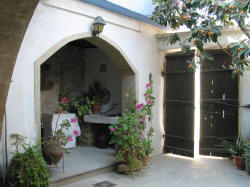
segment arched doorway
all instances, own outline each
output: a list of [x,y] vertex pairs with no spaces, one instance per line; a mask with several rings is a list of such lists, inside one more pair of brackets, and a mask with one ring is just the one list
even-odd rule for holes
[[[115,106],[113,116],[121,114],[124,109],[126,108],[127,102],[124,97],[131,87],[135,88],[135,94],[137,90],[136,86],[137,74],[134,68],[130,64],[127,58],[118,47],[116,47],[105,39],[98,37],[84,37],[86,38],[79,37],[71,40],[67,39],[64,40],[53,49],[48,52],[35,63],[35,100],[36,120],[38,132],[38,139],[41,135],[41,127],[42,115],[46,113],[52,115],[56,111],[59,101],[60,92],[62,87],[66,89],[71,93],[72,97],[76,98],[85,94],[89,91],[89,87],[94,81],[98,81],[104,87],[111,92],[112,101]],[[91,130],[86,129],[86,123],[81,131],[91,133],[93,129],[94,125],[91,125]],[[88,141],[86,145],[90,145]],[[91,146],[95,146],[93,143]]]

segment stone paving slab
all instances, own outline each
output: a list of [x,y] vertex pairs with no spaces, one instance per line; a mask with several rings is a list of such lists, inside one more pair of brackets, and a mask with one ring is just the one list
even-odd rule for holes
[[138,172],[135,177],[118,174],[114,172],[109,172],[94,176],[65,185],[61,185],[64,187],[93,187],[93,185],[99,183],[103,181],[108,181],[115,184],[118,187],[182,187],[250,187],[250,176],[244,171],[237,170],[234,168],[232,160],[225,158],[212,158],[202,157],[198,159],[194,159],[166,154],[160,154],[162,155],[157,155],[151,158],[151,166],[141,172]]

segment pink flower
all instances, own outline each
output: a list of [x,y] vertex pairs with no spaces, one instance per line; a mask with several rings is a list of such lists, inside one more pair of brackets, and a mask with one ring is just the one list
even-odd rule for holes
[[144,121],[142,120],[141,119],[139,123],[141,124],[144,124]]
[[147,104],[152,104],[152,102],[153,101],[149,100],[148,99]]
[[74,130],[74,135],[77,136],[79,135],[79,132],[76,130]]
[[115,128],[111,127],[113,128],[110,128],[110,131],[113,132],[115,131]]
[[145,97],[148,97],[150,95],[147,93],[146,92]]
[[144,134],[141,134],[141,138],[144,138]]
[[136,107],[136,109],[141,110],[144,104],[138,104]]
[[72,139],[74,138],[70,137],[69,136],[68,141],[72,142],[74,140]]
[[146,84],[146,87],[151,87],[151,83],[147,83],[149,84]]
[[66,102],[68,101],[68,98],[64,97],[63,97],[59,100]]
[[77,119],[76,118],[72,118],[71,121],[72,123],[76,123],[77,121]]

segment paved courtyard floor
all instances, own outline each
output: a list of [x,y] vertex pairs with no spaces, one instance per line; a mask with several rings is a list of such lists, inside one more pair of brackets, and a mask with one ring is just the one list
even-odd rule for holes
[[[125,175],[118,174],[114,172],[110,172],[90,177],[62,186],[67,187],[93,187],[94,184],[106,181],[116,184],[117,187],[250,187],[250,176],[244,171],[237,170],[234,168],[232,160],[221,158],[215,158],[203,157],[196,159],[189,158],[171,155],[169,154],[160,154],[162,155],[157,155],[151,158],[150,167],[145,169],[141,172],[139,172],[133,177]],[[112,187],[104,185],[100,187]]]

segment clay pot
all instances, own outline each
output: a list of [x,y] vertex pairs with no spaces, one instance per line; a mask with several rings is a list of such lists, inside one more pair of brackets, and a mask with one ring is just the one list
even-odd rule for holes
[[93,105],[93,113],[96,114],[100,113],[102,105],[103,104],[97,103]]
[[147,166],[149,159],[149,155],[147,154],[143,160],[141,160],[144,166]]
[[233,155],[235,168],[240,170],[244,170],[245,168],[245,158],[240,156]]
[[44,144],[43,147],[43,154],[44,160],[48,163],[46,164],[52,165],[57,164],[61,159],[64,153],[64,151],[60,149],[60,146],[55,144]]

